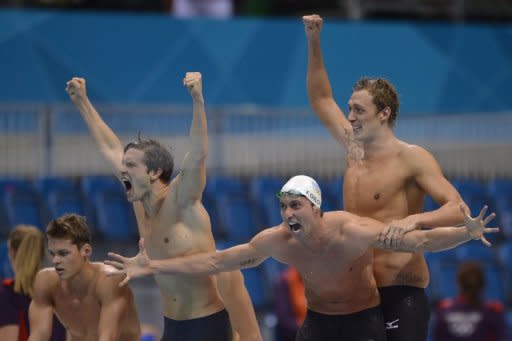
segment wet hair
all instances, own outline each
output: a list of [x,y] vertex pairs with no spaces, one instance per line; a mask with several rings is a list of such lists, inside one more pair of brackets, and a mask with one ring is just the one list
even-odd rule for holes
[[457,273],[457,282],[459,286],[462,296],[467,300],[468,304],[475,306],[480,304],[481,300],[481,294],[486,284],[485,275],[481,266],[478,262],[463,262],[459,267]]
[[91,243],[91,237],[89,229],[86,223],[85,217],[75,214],[66,214],[58,218],[51,220],[47,226],[46,235],[49,238],[70,240],[72,244],[77,246],[79,250],[83,245]]
[[382,111],[387,107],[389,107],[391,112],[388,121],[388,125],[393,128],[399,111],[399,104],[398,94],[395,88],[391,82],[382,78],[376,78],[374,79],[365,77],[358,80],[353,87],[353,91],[367,90],[373,98],[373,102],[377,108],[378,112]]
[[169,150],[168,150],[157,141],[152,139],[141,137],[141,134],[139,133],[136,141],[127,144],[124,149],[124,153],[131,148],[140,150],[144,152],[144,163],[148,169],[148,171],[156,171],[161,168],[162,172],[159,178],[163,183],[168,184],[170,181],[174,167],[174,162],[173,157]]
[[44,258],[45,246],[44,235],[37,227],[29,225],[17,225],[11,230],[8,240],[8,244],[10,249],[14,255],[13,264],[15,273],[14,290],[17,293],[33,296],[33,284],[35,277],[41,267]]

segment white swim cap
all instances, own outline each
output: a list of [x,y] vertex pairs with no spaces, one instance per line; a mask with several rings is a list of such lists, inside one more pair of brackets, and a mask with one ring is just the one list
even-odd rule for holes
[[300,195],[304,196],[309,200],[316,206],[320,209],[322,200],[321,195],[321,190],[319,186],[316,181],[312,178],[308,176],[304,175],[298,175],[291,178],[281,189],[277,196],[281,197],[285,194],[289,194]]

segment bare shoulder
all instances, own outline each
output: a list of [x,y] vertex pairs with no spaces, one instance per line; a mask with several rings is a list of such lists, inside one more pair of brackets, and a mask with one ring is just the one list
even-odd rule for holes
[[375,233],[380,227],[381,223],[373,224],[374,220],[366,217],[362,217],[346,211],[332,211],[324,214],[326,223],[330,226],[338,229],[338,236],[349,238],[364,237],[367,235],[375,235]]
[[398,146],[399,150],[399,154],[405,158],[407,160],[414,160],[419,158],[419,159],[427,157],[432,157],[432,154],[423,147],[422,147],[418,145],[408,143],[404,141],[399,141]]
[[98,294],[102,295],[106,295],[124,291],[124,288],[129,288],[127,285],[122,288],[120,288],[119,285],[122,281],[124,279],[124,275],[109,276],[110,273],[116,269],[109,265],[97,262],[99,263],[92,263],[97,273],[96,290]]
[[36,276],[36,279],[46,282],[47,284],[51,284],[58,283],[59,281],[59,277],[55,269],[50,267],[46,268],[44,268],[40,270]]
[[292,236],[284,225],[285,224],[281,224],[276,226],[267,228],[258,233],[250,242],[251,245],[257,248],[267,249],[276,247],[281,244],[287,242]]
[[432,166],[436,167],[437,162],[432,154],[427,150],[419,145],[411,144],[405,143],[407,142],[400,141],[399,145],[400,155],[404,163],[410,167],[415,170],[421,170]]
[[60,280],[58,274],[54,268],[42,268],[36,275],[34,282],[34,289],[37,295],[51,295],[58,287]]
[[355,215],[349,212],[341,210],[335,210],[337,211],[332,211],[324,212],[324,221],[328,224],[340,228],[340,232],[346,225],[352,221],[355,216]]

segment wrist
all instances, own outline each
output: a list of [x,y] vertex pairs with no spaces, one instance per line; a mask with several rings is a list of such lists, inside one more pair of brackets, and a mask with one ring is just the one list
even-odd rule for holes
[[149,261],[146,268],[152,274],[157,274],[158,272],[158,265],[159,265],[157,260],[149,260]]

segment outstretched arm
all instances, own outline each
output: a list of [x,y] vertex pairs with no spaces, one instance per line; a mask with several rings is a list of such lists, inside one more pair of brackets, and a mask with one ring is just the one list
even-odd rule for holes
[[310,106],[315,113],[334,138],[342,145],[346,148],[349,156],[354,159],[358,159],[362,157],[362,150],[357,144],[354,139],[352,127],[342,111],[334,100],[331,87],[323,61],[320,39],[320,34],[323,22],[319,15],[309,15],[303,17],[308,44],[307,90]]
[[66,83],[66,90],[69,95],[71,100],[79,111],[84,119],[100,151],[110,164],[117,176],[119,176],[122,168],[123,145],[119,139],[103,120],[90,101],[86,92],[86,80],[82,78],[74,77]]
[[184,158],[182,169],[179,175],[178,190],[178,202],[182,205],[187,205],[200,199],[206,183],[206,177],[205,162],[208,151],[208,146],[207,123],[202,88],[201,72],[188,72],[184,78],[183,83],[188,90],[192,98],[193,106],[193,115],[189,137],[189,148]]
[[270,239],[269,238],[273,231],[270,228],[261,232],[257,235],[248,243],[232,247],[228,249],[218,252],[200,253],[188,256],[168,259],[155,260],[151,260],[148,256],[144,246],[144,241],[142,237],[139,243],[139,252],[134,258],[129,258],[113,253],[108,253],[108,256],[114,259],[114,261],[108,260],[105,263],[113,266],[119,270],[113,271],[109,275],[126,274],[126,278],[120,284],[121,286],[127,283],[130,279],[155,274],[204,275],[212,275],[217,273],[254,267],[258,265],[271,255]]
[[[435,252],[453,248],[470,240],[475,239],[480,239],[487,246],[491,245],[483,234],[499,232],[499,228],[487,228],[486,226],[495,216],[494,212],[486,217],[487,206],[484,207],[476,218],[472,218],[466,211],[466,207],[462,204],[460,209],[464,214],[464,226],[460,227],[440,227],[429,230],[415,230],[405,234],[403,241],[400,245],[391,248],[398,251],[413,252]],[[384,241],[380,238],[376,246],[382,248],[389,248]]]

